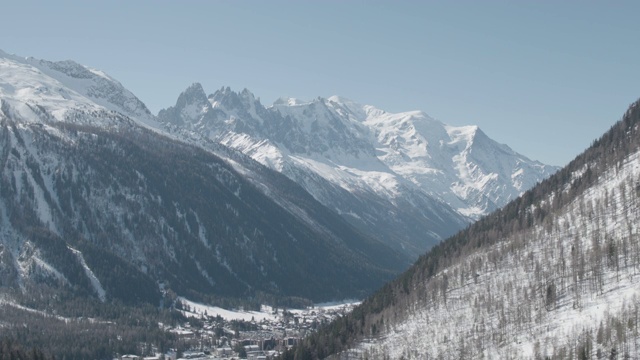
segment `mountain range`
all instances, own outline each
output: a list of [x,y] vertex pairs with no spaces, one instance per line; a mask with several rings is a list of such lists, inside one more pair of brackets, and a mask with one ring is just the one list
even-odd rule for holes
[[34,288],[47,292],[67,292],[104,301],[159,303],[169,290],[195,298],[210,296],[253,299],[297,297],[318,301],[364,296],[406,268],[420,253],[518,195],[556,169],[531,160],[490,139],[475,126],[453,127],[441,123],[420,112],[390,113],[338,97],[320,98],[309,102],[283,98],[267,108],[247,90],[237,93],[226,87],[208,96],[197,82],[180,95],[175,105],[154,116],[141,100],[104,72],[69,61],[53,62],[0,53],[1,190],[0,195],[1,236],[0,269],[3,284],[19,293]]
[[247,157],[214,144],[209,147],[226,156],[224,160],[210,151],[177,140],[162,132],[160,125],[140,101],[118,83],[104,74],[69,61],[55,63],[33,59],[22,59],[4,54],[0,61],[0,112],[2,147],[1,207],[2,225],[2,281],[11,288],[24,290],[42,284],[52,291],[70,291],[102,300],[114,299],[134,304],[139,301],[158,303],[166,289],[196,297],[211,294],[224,297],[249,298],[262,296],[299,297],[317,301],[363,296],[406,266],[406,259],[378,240],[367,237],[317,201],[291,180],[256,163]]
[[225,87],[207,96],[201,85],[196,82],[180,94],[175,106],[159,111],[158,118],[168,131],[182,138],[207,139],[240,151],[266,166],[284,174],[302,186],[319,201],[341,215],[360,230],[381,239],[411,259],[478,218],[502,206],[558,169],[533,161],[490,139],[476,126],[449,127],[420,111],[393,114],[336,96],[306,101],[295,99],[280,99],[267,108],[246,89],[239,93]]

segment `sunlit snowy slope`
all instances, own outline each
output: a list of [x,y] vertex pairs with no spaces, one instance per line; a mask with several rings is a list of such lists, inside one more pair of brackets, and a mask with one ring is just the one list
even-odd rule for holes
[[[155,118],[141,101],[118,82],[101,71],[86,67],[70,60],[54,62],[32,58],[25,58],[5,53],[0,50],[0,97],[5,107],[11,107],[13,112],[19,112],[22,118],[40,121],[43,116],[59,121],[69,121],[95,125],[106,125],[110,121],[101,117],[97,112],[113,111],[129,117],[144,125],[158,127]],[[93,112],[95,116],[78,115],[78,111],[89,113]]]

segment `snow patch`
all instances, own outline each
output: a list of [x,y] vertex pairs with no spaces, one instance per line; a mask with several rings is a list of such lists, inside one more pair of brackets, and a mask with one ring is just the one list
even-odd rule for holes
[[84,258],[82,253],[80,251],[70,247],[68,247],[77,257],[81,264],[84,269],[86,275],[89,279],[96,293],[101,301],[104,302],[106,301],[106,292],[102,286],[99,280],[92,271],[87,264]]

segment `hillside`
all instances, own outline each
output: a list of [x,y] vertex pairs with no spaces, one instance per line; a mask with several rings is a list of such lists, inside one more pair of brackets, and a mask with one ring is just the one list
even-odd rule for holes
[[640,295],[640,244],[638,234],[640,219],[640,104],[636,102],[612,128],[566,167],[514,201],[440,244],[419,259],[411,269],[366,300],[348,316],[342,318],[308,339],[293,352],[286,354],[285,358],[322,358],[338,353],[334,358],[446,359],[469,358],[635,358],[639,356],[638,299]]

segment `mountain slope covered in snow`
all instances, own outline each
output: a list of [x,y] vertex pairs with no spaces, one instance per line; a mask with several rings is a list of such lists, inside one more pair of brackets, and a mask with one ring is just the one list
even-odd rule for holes
[[157,304],[169,290],[181,295],[260,299],[299,298],[321,301],[364,296],[407,265],[406,259],[379,241],[364,235],[288,178],[261,165],[246,156],[216,144],[193,146],[167,135],[141,101],[106,74],[69,61],[51,62],[0,53],[0,267],[1,281],[6,291],[60,293],[106,301],[116,300],[132,304],[143,302]]
[[215,141],[240,151],[269,167],[281,172],[301,185],[322,203],[334,210],[363,231],[383,239],[412,258],[463,227],[471,221],[503,205],[555,171],[556,169],[531,160],[490,139],[476,126],[452,127],[431,118],[422,112],[389,113],[371,106],[358,104],[340,97],[320,98],[308,102],[295,99],[280,99],[270,107],[265,107],[246,89],[239,93],[223,88],[208,96],[197,82],[180,94],[175,106],[160,111],[158,118],[170,131],[183,137]]
[[566,167],[507,205],[433,248],[403,275],[366,300],[347,317],[338,320],[285,357],[306,356],[324,357],[338,353],[335,358],[445,359],[474,358],[562,359],[567,358],[638,358],[640,340],[638,319],[640,292],[640,239],[638,235],[640,217],[640,102],[632,105],[621,121]]
[[0,98],[24,119],[41,119],[43,114],[50,120],[78,122],[96,125],[106,125],[105,120],[89,114],[110,111],[117,112],[147,126],[158,126],[155,118],[141,101],[117,81],[101,71],[86,67],[70,60],[54,62],[32,58],[24,58],[8,54],[0,50]]

